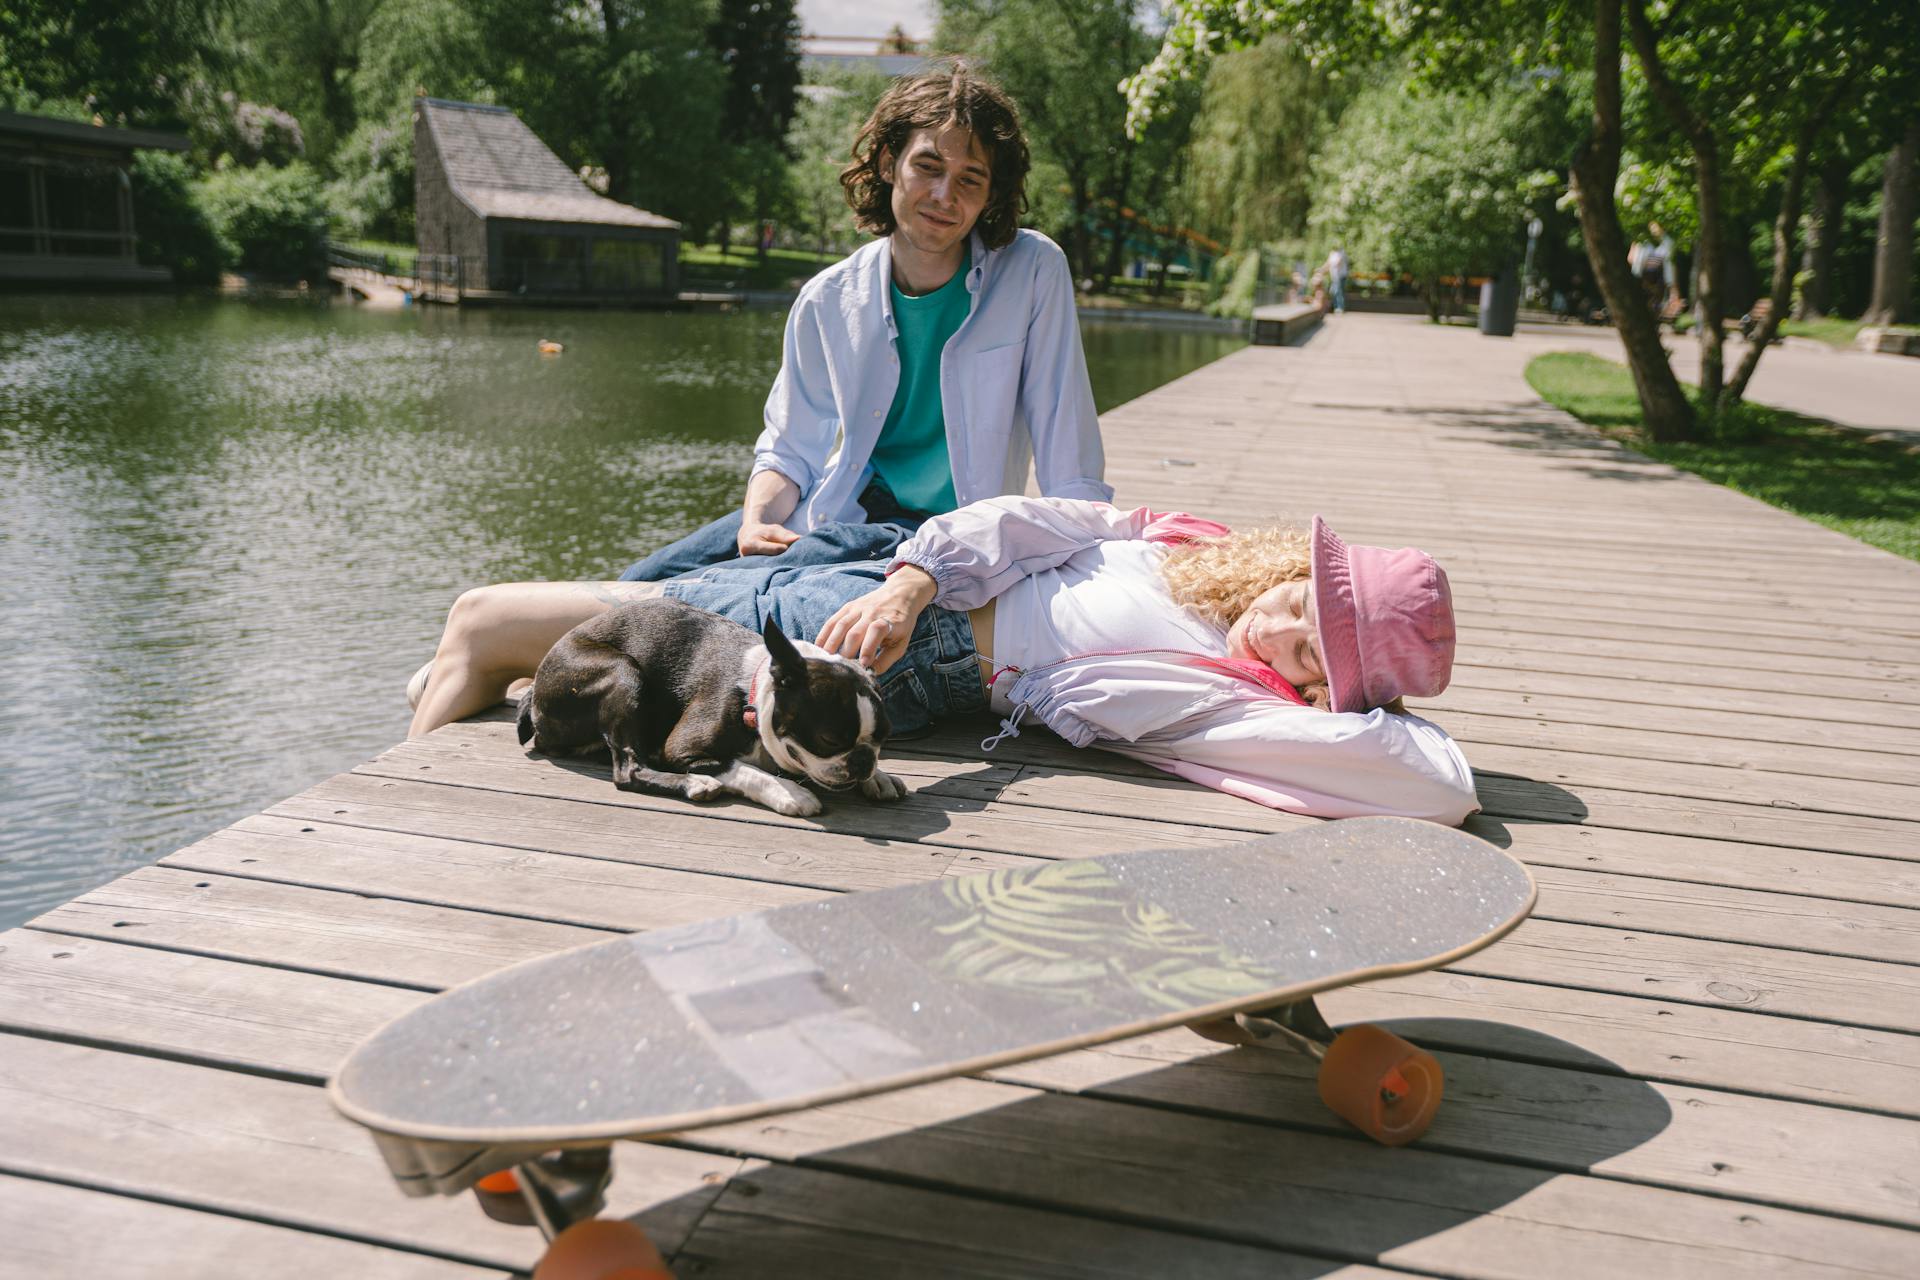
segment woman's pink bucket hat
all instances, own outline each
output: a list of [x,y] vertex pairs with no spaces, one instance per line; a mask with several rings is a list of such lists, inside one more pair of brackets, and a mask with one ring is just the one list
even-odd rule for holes
[[1345,543],[1316,515],[1311,530],[1312,579],[1319,634],[1333,712],[1368,711],[1401,696],[1428,697],[1440,694],[1448,685],[1455,646],[1455,626],[1447,575],[1428,554],[1413,548],[1391,549]]

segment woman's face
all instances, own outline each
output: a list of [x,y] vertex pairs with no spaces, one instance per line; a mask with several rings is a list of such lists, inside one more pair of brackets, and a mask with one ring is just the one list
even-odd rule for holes
[[1263,662],[1297,689],[1326,680],[1318,636],[1310,578],[1281,584],[1259,595],[1230,627],[1227,638],[1229,657]]

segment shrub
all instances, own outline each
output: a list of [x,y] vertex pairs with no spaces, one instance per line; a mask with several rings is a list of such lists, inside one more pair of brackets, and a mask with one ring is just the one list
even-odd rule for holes
[[273,279],[290,280],[316,275],[324,268],[327,220],[321,181],[315,171],[302,161],[283,167],[228,168],[211,174],[197,185],[197,195],[202,211],[222,243],[229,265]]
[[1218,297],[1207,303],[1206,312],[1214,315],[1250,319],[1258,288],[1263,257],[1258,249],[1250,249],[1241,254],[1221,259],[1214,272],[1214,280],[1226,279],[1226,283]]
[[216,284],[226,263],[224,247],[197,201],[191,166],[183,155],[145,150],[137,154],[130,174],[138,240],[138,257],[143,263],[170,268],[178,285]]
[[325,198],[335,226],[351,237],[413,240],[414,174],[410,109],[404,109],[383,120],[363,120],[338,148],[331,159],[335,178],[325,186]]

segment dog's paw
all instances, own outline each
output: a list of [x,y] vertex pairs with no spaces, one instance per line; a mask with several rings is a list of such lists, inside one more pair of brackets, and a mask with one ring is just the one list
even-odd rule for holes
[[703,774],[689,774],[684,785],[684,796],[691,801],[709,801],[717,798],[726,792],[727,788],[714,776]]
[[887,802],[897,801],[904,798],[909,792],[902,779],[881,770],[877,770],[860,784],[862,793],[868,800]]
[[801,785],[782,779],[774,779],[775,785],[768,788],[765,802],[769,808],[788,816],[811,816],[819,814],[825,808],[819,797]]

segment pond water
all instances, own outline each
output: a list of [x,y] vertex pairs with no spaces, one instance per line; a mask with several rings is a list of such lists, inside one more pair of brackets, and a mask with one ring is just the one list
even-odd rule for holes
[[[507,579],[601,578],[737,502],[778,355],[784,311],[702,315],[454,310],[372,311],[336,305],[166,298],[0,297],[0,708],[0,927],[8,927],[369,758],[405,736],[404,682],[433,649],[448,604],[467,586]],[[1091,319],[1082,323],[1096,397],[1103,411],[1243,345],[1235,334]],[[564,342],[564,356],[540,358],[539,339]]]

